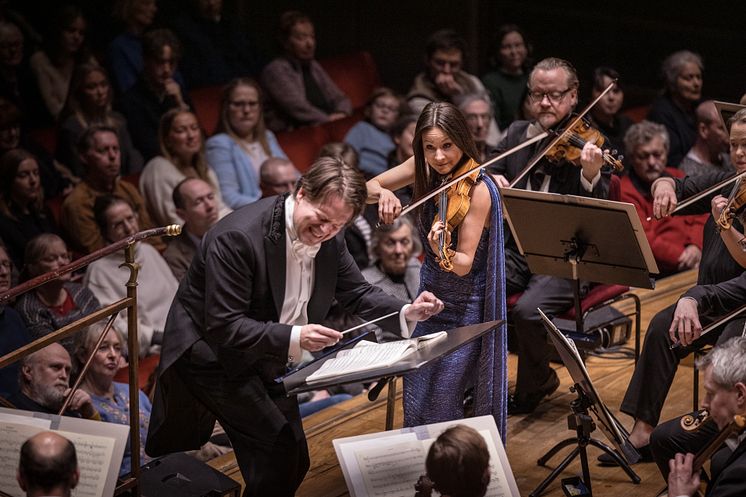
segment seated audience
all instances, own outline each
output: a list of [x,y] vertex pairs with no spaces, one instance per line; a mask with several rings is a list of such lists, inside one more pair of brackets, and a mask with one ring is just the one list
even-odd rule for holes
[[218,178],[206,161],[204,137],[194,112],[183,109],[172,109],[163,115],[159,129],[160,155],[155,157],[148,162],[139,179],[139,185],[151,217],[156,225],[182,224],[183,220],[178,214],[172,200],[172,194],[175,187],[180,181],[188,177],[199,178],[216,188],[214,201],[221,218],[232,211],[223,204],[222,198],[218,190]]
[[[135,246],[135,262],[139,264],[137,309],[139,353],[141,357],[159,352],[168,311],[177,289],[178,283],[162,256],[151,245],[138,242]],[[87,268],[83,282],[94,294],[102,305],[107,305],[126,297],[126,284],[130,275],[129,269],[120,266],[124,261],[124,251],[117,251],[93,262]],[[94,206],[96,225],[108,244],[136,234],[140,229],[138,216],[132,206],[126,199],[112,195],[104,195],[97,198]],[[121,311],[114,323],[119,330],[128,330],[126,311]]]
[[[98,300],[89,290],[79,283],[71,281],[71,273],[67,273],[20,296],[16,305],[16,309],[25,322],[30,337],[34,340],[43,337],[64,326],[91,313],[100,307]],[[36,236],[27,243],[25,253],[25,265],[21,277],[27,280],[58,269],[70,262],[70,255],[64,241],[57,235],[48,233]],[[60,342],[72,355],[73,351],[73,336],[62,339]]]
[[[61,213],[61,225],[68,238],[74,245],[75,250],[85,253],[100,249],[107,243],[98,228],[94,216],[94,203],[98,197],[109,194],[124,198],[133,205],[138,217],[139,226],[145,229],[153,227],[143,199],[135,186],[120,179],[121,159],[118,137],[114,128],[101,125],[95,125],[88,128],[82,135],[78,145],[78,153],[85,172],[84,178],[64,200]],[[148,238],[148,242],[160,249],[165,247],[160,238]]]
[[191,102],[184,88],[174,77],[181,54],[181,44],[171,31],[164,29],[158,29],[145,33],[142,40],[143,69],[134,85],[122,95],[119,101],[120,110],[126,118],[129,131],[135,147],[140,151],[146,161],[154,157],[161,151],[158,141],[158,132],[161,116],[170,109],[190,107]]
[[387,170],[387,157],[395,147],[389,132],[399,116],[408,113],[408,107],[403,98],[389,88],[382,87],[375,90],[369,99],[365,109],[365,120],[359,122],[352,127],[343,140],[354,147],[360,159],[360,169],[367,178],[371,178]]
[[679,168],[688,176],[695,176],[711,172],[720,171],[735,172],[728,153],[729,145],[729,136],[724,124],[712,100],[707,100],[698,105],[696,109],[696,120],[697,134],[695,143],[680,163]]
[[22,124],[24,120],[19,108],[7,98],[0,96],[0,157],[8,151],[16,149],[24,149],[36,157],[39,168],[41,183],[46,198],[51,198],[68,193],[72,183],[80,181],[66,166],[54,160],[44,147],[34,141]]
[[163,255],[175,278],[179,281],[184,277],[199,246],[203,235],[218,221],[218,212],[215,187],[211,184],[198,178],[186,178],[177,184],[172,193],[172,199],[177,214],[184,222],[181,234],[170,241]]
[[119,95],[124,93],[134,86],[143,68],[142,45],[142,37],[145,32],[153,23],[157,10],[156,0],[117,0],[113,6],[113,15],[122,24],[123,32],[116,36],[110,44],[106,58],[109,64],[113,82]]
[[272,196],[294,191],[296,185],[301,175],[290,160],[277,157],[270,157],[261,164],[260,169],[260,184],[263,197]]
[[450,427],[440,434],[430,447],[425,461],[426,473],[417,483],[416,487],[418,497],[429,497],[433,488],[443,497],[483,497],[486,493],[491,478],[490,467],[490,457],[486,442],[480,433],[471,427],[464,425],[457,425]]
[[16,149],[5,153],[0,159],[0,235],[5,243],[11,258],[18,268],[23,267],[25,245],[30,239],[39,234],[58,231],[51,214],[44,204],[44,196],[40,180],[39,167],[34,156],[22,149]]
[[[345,240],[349,251],[361,271],[370,264],[370,251],[372,227],[377,222],[377,205],[369,204],[361,214],[354,218],[344,231]],[[358,154],[352,146],[343,142],[330,142],[322,147],[318,157],[337,157],[341,159],[349,166],[355,169],[359,169],[359,161]]]
[[663,124],[668,130],[670,141],[669,163],[674,167],[678,167],[681,161],[695,142],[697,132],[695,110],[701,99],[703,82],[702,75],[704,68],[702,60],[700,56],[690,51],[682,50],[669,55],[662,64],[662,72],[665,85],[663,94],[654,100],[647,118],[651,121]]
[[261,198],[259,166],[269,157],[286,157],[272,132],[266,129],[261,106],[261,91],[256,82],[247,78],[240,78],[232,81],[225,89],[221,101],[221,112],[216,134],[207,141],[207,160],[217,175],[222,196],[229,208],[236,209]]
[[27,60],[24,56],[24,36],[16,24],[0,19],[0,44],[3,48],[0,52],[0,96],[7,99],[20,109],[25,120],[23,125],[46,126],[52,124],[51,118],[45,107]]
[[22,444],[17,473],[17,480],[20,487],[26,493],[26,497],[47,496],[54,496],[69,497],[79,482],[80,473],[78,466],[75,447],[72,442],[57,433],[50,431],[45,431],[32,436]]
[[92,125],[104,125],[116,129],[119,138],[121,162],[121,172],[124,176],[140,172],[144,164],[142,156],[134,146],[127,128],[127,123],[123,115],[111,109],[113,92],[106,71],[96,63],[85,63],[76,67],[71,81],[67,100],[61,114],[57,140],[56,158],[71,169],[76,176],[82,176],[84,172],[77,151],[77,144],[84,131]]
[[482,82],[490,94],[494,107],[495,116],[500,129],[504,130],[515,120],[522,103],[522,96],[528,82],[528,76],[531,66],[530,56],[531,48],[522,29],[512,24],[505,24],[497,28],[493,49],[496,49],[494,57],[495,69],[481,77]]
[[[126,347],[126,341],[123,334],[114,327],[112,327],[93,355],[91,365],[81,381],[79,388],[89,394],[95,408],[104,422],[129,425],[130,421],[129,416],[129,384],[114,382],[114,377],[125,364],[123,352]],[[104,320],[78,333],[75,338],[75,350],[73,357],[76,363],[76,370],[81,371],[94,349],[93,349],[105,327]],[[151,461],[144,449],[152,406],[146,394],[140,390],[139,395],[140,459],[141,465]],[[131,472],[131,446],[128,439],[119,473],[120,477]]]
[[590,123],[601,132],[606,139],[603,148],[613,151],[622,156],[626,155],[624,145],[624,137],[627,130],[633,123],[631,119],[620,112],[624,99],[624,93],[619,81],[620,76],[615,69],[601,66],[594,69],[592,77],[591,100],[595,100],[608,86],[612,81],[617,80],[617,82],[612,88],[588,113]]
[[[395,122],[390,131],[395,148],[389,155],[387,159],[387,170],[397,166],[414,155],[413,142],[418,116],[412,114],[408,114],[401,117]],[[402,206],[408,205],[411,201],[413,194],[413,190],[411,186],[407,186],[393,192],[401,202]]]
[[223,0],[190,0],[187,8],[182,8],[182,13],[172,22],[172,27],[184,46],[184,56],[181,62],[181,68],[188,87],[192,88],[225,84],[232,79],[243,76],[258,76],[262,63],[253,42],[249,38],[247,31],[238,18],[225,14]]
[[[31,341],[22,319],[14,309],[4,304],[0,304],[0,352],[0,356],[10,353]],[[18,382],[19,362],[0,368],[0,397],[6,399],[18,392],[19,387]],[[0,294],[10,289],[12,285],[12,263],[4,246],[0,239]]]
[[697,267],[701,258],[703,228],[707,215],[689,216],[670,216],[659,220],[653,217],[653,199],[650,189],[653,182],[662,176],[683,176],[677,169],[666,167],[668,145],[668,133],[662,125],[647,120],[631,126],[625,135],[624,140],[631,168],[621,181],[621,201],[631,203],[635,206],[662,277],[663,276]]
[[86,29],[86,21],[81,10],[78,6],[66,4],[59,7],[53,14],[55,22],[51,23],[52,29],[45,35],[43,48],[32,55],[30,59],[30,66],[35,76],[37,85],[47,111],[53,120],[57,121],[65,103],[73,73],[77,65],[94,61],[85,43]]
[[[69,384],[72,365],[70,355],[64,347],[58,343],[53,343],[25,357],[20,361],[19,383],[20,391],[8,399],[15,408],[51,414],[58,414],[71,390]],[[101,419],[92,402],[91,398],[87,392],[77,389],[63,414],[67,416],[97,420]]]
[[308,16],[298,11],[286,11],[280,17],[278,36],[285,54],[275,59],[264,68],[261,75],[261,84],[268,98],[268,125],[274,132],[306,125],[317,124],[342,118],[352,113],[351,101],[336,85],[315,58],[316,42],[314,25]]
[[464,115],[480,156],[476,158],[479,162],[484,162],[493,148],[497,145],[497,142],[491,143],[487,142],[490,123],[493,118],[492,106],[488,96],[485,94],[472,94],[464,96],[458,107]]

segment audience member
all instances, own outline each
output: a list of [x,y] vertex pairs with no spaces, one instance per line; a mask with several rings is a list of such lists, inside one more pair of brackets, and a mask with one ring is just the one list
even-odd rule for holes
[[703,82],[702,75],[704,67],[701,57],[691,51],[683,50],[669,55],[662,64],[662,72],[665,84],[663,94],[654,100],[648,115],[649,120],[663,124],[669,132],[670,142],[669,162],[673,167],[678,167],[681,161],[695,142],[697,132],[695,110],[701,99]]
[[408,113],[408,107],[403,98],[389,88],[382,87],[375,90],[369,99],[365,109],[365,115],[366,119],[355,124],[345,136],[344,141],[354,147],[360,159],[360,171],[368,178],[378,175],[387,169],[387,157],[395,147],[389,132],[399,116]]
[[486,493],[490,480],[490,457],[486,442],[480,433],[471,427],[464,425],[457,425],[450,427],[440,434],[430,447],[425,461],[426,476],[421,477],[416,487],[418,497],[429,497],[433,488],[443,497],[483,497]]
[[257,82],[247,78],[232,80],[224,90],[221,102],[221,113],[216,134],[207,141],[207,160],[218,176],[219,184],[223,199],[230,208],[236,209],[257,200],[261,197],[259,167],[269,157],[286,157],[272,132],[266,129],[261,106],[261,92]]
[[23,124],[28,125],[43,126],[52,124],[51,119],[45,108],[27,60],[24,57],[24,39],[21,30],[14,24],[7,21],[0,21],[0,95],[10,101],[21,110],[25,120]]
[[488,135],[490,124],[493,118],[492,105],[489,98],[486,94],[472,94],[464,96],[459,106],[459,110],[461,110],[465,117],[479,154],[478,159],[480,163],[486,160],[490,152],[498,143],[487,143]]
[[[81,381],[79,388],[89,394],[95,408],[104,422],[129,425],[130,400],[128,384],[115,382],[114,377],[125,364],[123,351],[126,347],[126,338],[113,326],[94,353],[94,347],[105,327],[104,321],[85,329],[76,335],[73,357],[76,363],[76,370],[80,372],[93,351],[93,356],[90,367]],[[140,463],[145,464],[151,460],[145,452],[144,447],[152,408],[150,401],[145,393],[139,390],[139,410]],[[131,445],[128,439],[119,473],[120,477],[131,472]]]
[[632,203],[636,209],[659,269],[662,276],[697,267],[701,259],[702,231],[707,215],[689,216],[671,216],[661,219],[650,219],[653,215],[653,198],[650,191],[651,184],[661,176],[683,176],[676,168],[666,168],[668,147],[668,134],[664,126],[650,121],[643,121],[630,127],[624,137],[625,146],[632,166],[626,175],[621,180],[621,201]]
[[225,14],[223,0],[190,0],[188,8],[182,8],[182,13],[174,20],[172,27],[184,46],[184,56],[180,67],[189,88],[224,84],[234,78],[244,76],[258,76],[262,63],[254,44],[250,39],[244,26],[240,25],[239,20]]
[[494,61],[495,70],[484,75],[481,79],[491,96],[495,111],[494,112],[500,129],[506,129],[516,119],[522,103],[522,96],[528,81],[528,75],[531,64],[529,59],[531,48],[522,29],[512,24],[506,24],[497,28],[494,47],[496,51]]
[[45,36],[43,49],[38,51],[31,56],[29,63],[35,77],[38,88],[48,113],[56,122],[59,118],[67,97],[71,79],[77,64],[94,62],[85,44],[86,22],[82,11],[78,6],[67,4],[56,9],[52,17],[56,20],[51,24],[52,28],[49,33]]
[[[371,204],[365,208],[363,212],[355,217],[352,221],[344,230],[344,237],[349,251],[361,271],[370,265],[370,254],[372,226],[377,218],[377,207]],[[330,142],[323,146],[319,152],[319,157],[338,157],[346,164],[354,169],[359,171],[359,158],[357,153],[351,145],[343,142]]]
[[[25,322],[30,337],[35,340],[44,336],[100,308],[98,300],[89,290],[79,283],[71,281],[71,272],[21,295],[16,305],[16,309]],[[58,269],[70,262],[70,256],[64,241],[55,234],[46,233],[36,236],[27,243],[25,251],[25,264],[21,278],[30,279]],[[73,337],[67,337],[58,342],[67,349],[73,355]]]
[[95,63],[84,63],[76,67],[71,81],[67,100],[61,114],[58,130],[56,158],[71,169],[78,176],[82,176],[84,172],[77,151],[77,144],[84,131],[91,125],[102,125],[114,128],[119,138],[121,162],[121,174],[126,175],[136,174],[142,170],[144,162],[141,154],[134,146],[127,128],[127,122],[123,115],[113,110],[111,106],[113,94],[108,75],[102,67]]
[[218,221],[218,212],[215,186],[199,178],[185,178],[177,184],[172,193],[172,199],[177,214],[184,222],[181,234],[170,241],[163,255],[175,278],[180,281],[186,273],[205,233]]
[[317,124],[342,118],[353,112],[349,98],[340,90],[321,66],[315,59],[316,42],[314,25],[308,16],[298,11],[287,11],[281,15],[279,23],[279,40],[285,54],[275,59],[264,68],[261,75],[261,84],[268,97],[268,125],[274,132],[304,125]]
[[595,100],[612,82],[616,80],[615,86],[589,111],[589,120],[595,128],[601,131],[606,139],[603,149],[616,150],[618,155],[625,155],[624,137],[627,130],[633,123],[631,119],[620,112],[624,99],[624,92],[619,80],[620,76],[614,68],[600,66],[594,69],[592,77],[591,100]]
[[[402,163],[414,155],[413,140],[416,128],[417,116],[413,114],[408,114],[402,116],[395,122],[390,131],[395,148],[389,155],[387,159],[387,169],[390,169]],[[411,202],[413,194],[413,190],[411,186],[407,186],[393,192],[398,197],[403,207],[407,205]]]
[[33,237],[41,233],[54,232],[58,231],[51,214],[45,205],[38,164],[34,156],[22,149],[14,149],[4,154],[0,159],[0,235],[6,244],[10,256],[18,268],[23,267],[25,244]]
[[23,127],[23,117],[19,108],[10,99],[0,96],[0,156],[11,150],[21,148],[31,153],[36,157],[39,167],[41,182],[45,197],[50,198],[67,193],[67,190],[72,188],[70,183],[80,181],[67,167],[54,160],[46,150],[32,139]]
[[68,440],[55,432],[45,431],[32,436],[22,444],[17,474],[18,484],[28,497],[46,496],[69,497],[79,482],[80,472],[78,468],[75,446]]
[[698,105],[695,112],[697,132],[696,140],[679,165],[679,169],[689,176],[695,176],[715,171],[735,172],[728,153],[729,143],[728,133],[713,101],[707,100]]
[[[22,319],[14,309],[4,304],[0,304],[0,352],[0,356],[10,353],[31,341]],[[19,364],[16,362],[0,369],[0,397],[7,399],[18,392],[19,386],[18,382]],[[12,272],[13,266],[4,245],[0,239],[0,294],[12,288]]]
[[[164,328],[169,307],[178,287],[178,283],[162,256],[150,245],[138,242],[135,246],[135,261],[139,266],[137,307],[139,352],[141,357],[159,352]],[[125,267],[120,267],[124,261],[123,251],[117,251],[91,263],[87,268],[84,279],[84,283],[98,299],[102,305],[107,305],[126,297],[126,285],[131,272]],[[112,195],[104,195],[96,199],[94,207],[96,225],[108,243],[112,243],[133,235],[140,230],[138,216],[132,206],[126,199]],[[114,322],[119,330],[128,330],[126,312],[122,311]]]
[[[58,343],[53,343],[21,359],[20,364],[19,381],[20,391],[8,399],[16,408],[26,410],[52,414],[58,414],[70,392],[69,383],[72,366],[70,355],[64,347]],[[88,393],[79,389],[74,392],[66,410],[63,414],[67,416],[99,420],[101,419],[92,402]]]
[[209,166],[205,157],[205,144],[203,135],[195,114],[186,109],[172,109],[163,115],[159,128],[158,135],[162,153],[148,162],[139,179],[139,185],[148,209],[155,224],[161,226],[172,224],[182,224],[183,220],[177,213],[177,209],[172,201],[172,194],[175,187],[180,181],[188,177],[199,178],[216,188],[214,195],[215,206],[221,217],[231,212],[224,204],[217,188],[219,183],[216,174]]
[[301,174],[290,160],[278,157],[270,157],[264,161],[260,167],[260,184],[263,197],[282,194],[293,191]]
[[156,29],[145,34],[142,39],[143,69],[134,85],[123,94],[119,102],[121,111],[126,118],[129,131],[135,146],[142,154],[146,161],[159,154],[158,132],[161,116],[167,111],[174,108],[183,108],[191,106],[191,102],[183,87],[174,77],[181,54],[181,44],[171,31],[164,29]]
[[[88,128],[82,135],[78,145],[78,153],[85,172],[84,178],[65,199],[62,205],[61,222],[64,231],[74,245],[75,249],[83,253],[88,253],[101,248],[107,243],[97,227],[94,217],[94,204],[97,198],[106,194],[112,194],[126,199],[133,205],[138,217],[139,226],[145,229],[153,227],[142,198],[136,187],[129,183],[121,180],[119,176],[121,168],[119,142],[115,128],[99,125],[95,125]],[[160,249],[164,248],[163,242],[157,238],[148,238],[148,242]]]
[[109,47],[107,57],[113,81],[118,93],[122,94],[134,86],[143,68],[142,37],[145,32],[153,23],[157,10],[156,0],[117,0],[113,6],[113,16],[123,25],[123,32],[114,38]]

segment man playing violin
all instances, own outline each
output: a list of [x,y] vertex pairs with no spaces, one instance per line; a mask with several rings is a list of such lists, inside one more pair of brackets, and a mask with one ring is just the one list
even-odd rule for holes
[[[713,423],[704,422],[703,426],[708,425],[707,436],[690,437],[688,446],[669,460],[668,486],[668,496],[694,496],[700,487],[699,468],[694,467],[696,459],[693,453],[702,454],[712,453],[711,476],[705,495],[712,497],[741,496],[746,495],[746,438],[736,429],[735,416],[746,416],[746,338],[738,337],[716,347],[706,356],[700,359],[697,364],[703,371],[706,395],[702,406],[709,411]],[[713,441],[719,432],[723,434],[730,433],[723,446]],[[679,419],[669,422],[678,424]],[[654,437],[659,433],[657,428]],[[667,428],[663,424],[660,429]]]
[[[621,406],[622,411],[636,418],[629,438],[634,447],[643,448],[643,455],[648,455],[647,448],[652,431],[658,422],[665,399],[681,359],[700,347],[741,334],[746,318],[739,317],[718,328],[701,339],[702,322],[710,323],[718,316],[712,306],[699,300],[697,295],[704,291],[729,296],[736,290],[744,299],[735,302],[723,314],[734,309],[746,301],[746,279],[743,275],[744,268],[731,255],[734,251],[730,246],[737,246],[737,241],[744,237],[741,223],[736,218],[729,230],[718,230],[715,221],[719,216],[732,185],[713,192],[677,213],[684,214],[698,214],[713,211],[704,226],[702,255],[698,276],[698,286],[691,289],[675,304],[659,312],[651,321],[646,334],[644,346]],[[694,177],[676,178],[660,178],[652,184],[654,216],[661,217],[670,214],[680,199],[689,197],[728,177],[727,173],[719,172]],[[738,172],[746,171],[746,109],[735,114],[731,120],[731,159]],[[671,351],[671,344],[679,340],[685,346]],[[600,455],[602,462],[612,462]]]
[[[506,289],[508,295],[523,292],[512,310],[512,319],[515,324],[519,357],[516,389],[509,401],[509,414],[531,413],[544,397],[555,391],[559,385],[558,377],[549,364],[551,350],[546,338],[546,333],[536,310],[538,306],[548,314],[562,313],[573,304],[573,288],[570,280],[545,275],[533,275],[511,236],[506,236],[505,260],[506,268]],[[539,62],[530,74],[528,84],[529,98],[536,121],[516,121],[511,124],[505,137],[495,151],[496,155],[546,130],[562,131],[578,101],[578,78],[575,70],[569,62],[556,58],[548,58]],[[562,159],[555,163],[542,156],[529,173],[514,186],[523,189],[608,199],[610,174],[602,169],[604,162],[602,150],[589,141],[583,146],[576,163]],[[532,147],[528,147],[496,163],[490,170],[500,187],[508,187],[527,165],[533,162],[549,143],[551,136]]]

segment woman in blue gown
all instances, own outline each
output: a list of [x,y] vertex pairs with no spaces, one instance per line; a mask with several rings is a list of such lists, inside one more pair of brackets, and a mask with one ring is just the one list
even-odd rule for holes
[[[429,290],[442,299],[446,307],[440,314],[418,324],[414,332],[415,336],[498,319],[505,319],[505,305],[502,215],[498,189],[489,175],[480,173],[468,193],[469,207],[462,222],[448,230],[438,218],[438,196],[422,205],[417,212],[418,224],[426,258],[422,264],[420,290]],[[464,392],[473,386],[474,398],[474,415],[492,414],[504,439],[506,430],[507,366],[506,329],[505,325],[404,377],[404,425],[413,426],[464,418]],[[413,183],[416,199],[428,193],[456,173],[478,166],[473,159],[479,155],[462,113],[450,103],[434,102],[426,106],[418,120],[413,141],[414,157],[368,181],[368,202],[379,204],[379,214],[383,222],[391,223],[401,210],[401,204],[392,192]],[[440,234],[445,237],[450,264],[441,264]]]

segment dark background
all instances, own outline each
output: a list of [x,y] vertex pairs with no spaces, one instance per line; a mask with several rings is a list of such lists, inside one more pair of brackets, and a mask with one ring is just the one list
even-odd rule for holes
[[[425,40],[431,31],[450,26],[464,35],[470,47],[466,63],[467,70],[480,76],[488,70],[495,27],[506,22],[518,24],[527,32],[535,61],[550,55],[566,58],[576,66],[582,81],[581,96],[586,95],[590,71],[597,65],[610,65],[618,70],[626,87],[627,106],[647,103],[661,87],[659,65],[667,54],[680,49],[689,49],[699,53],[705,61],[704,97],[736,102],[746,91],[746,30],[744,26],[746,2],[701,1],[696,9],[693,2],[656,1],[640,2],[560,2],[544,0],[523,1],[449,0],[396,0],[360,1],[352,0],[268,1],[224,0],[227,14],[239,20],[249,30],[260,49],[270,58],[277,52],[274,35],[277,18],[285,9],[296,8],[309,14],[316,24],[318,58],[363,50],[370,51],[377,62],[383,83],[405,93],[415,74],[421,70]],[[118,30],[110,17],[112,0],[77,0],[88,14],[92,47],[100,51]],[[54,1],[10,1],[13,7],[23,11],[31,20],[50,21],[45,16]],[[159,0],[158,24],[166,24],[168,19],[187,5],[190,0]]]

